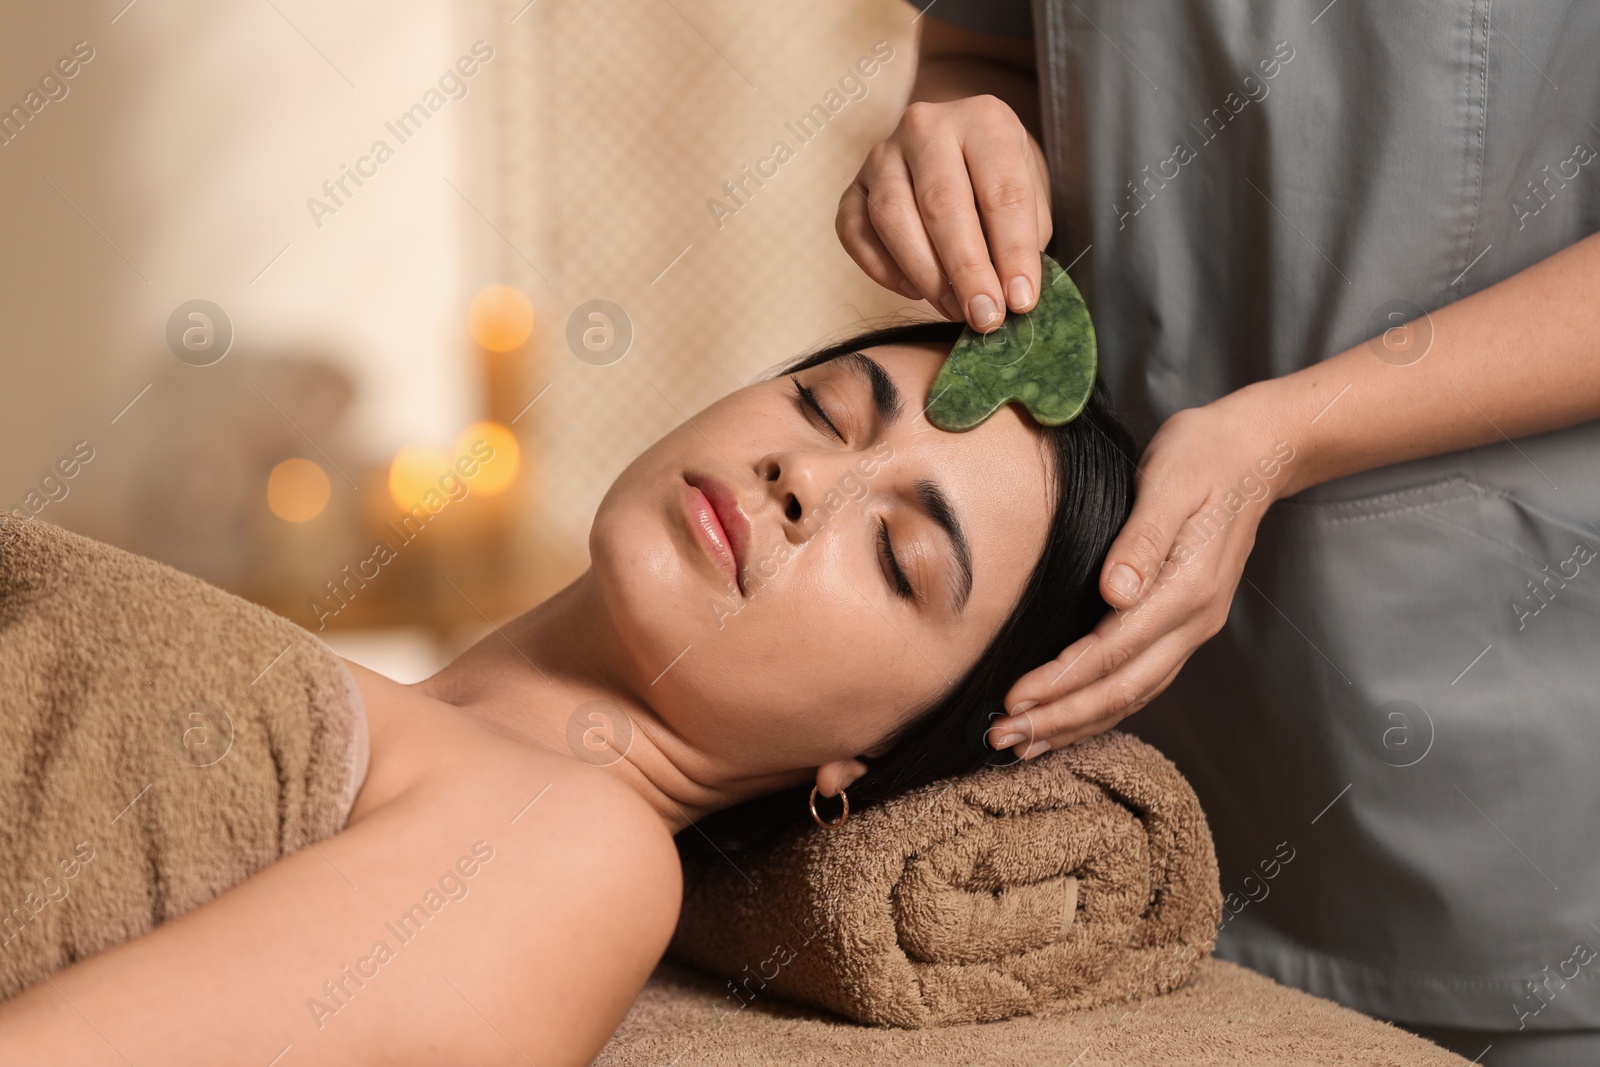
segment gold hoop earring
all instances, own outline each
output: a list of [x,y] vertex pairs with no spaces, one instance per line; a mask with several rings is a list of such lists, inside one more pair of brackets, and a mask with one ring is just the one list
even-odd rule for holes
[[810,793],[809,804],[811,814],[815,822],[823,828],[836,828],[845,822],[849,814],[849,803],[845,790],[841,789],[839,795],[843,808],[842,812],[836,820],[831,822],[823,820],[818,813],[815,802],[820,788],[815,785]]

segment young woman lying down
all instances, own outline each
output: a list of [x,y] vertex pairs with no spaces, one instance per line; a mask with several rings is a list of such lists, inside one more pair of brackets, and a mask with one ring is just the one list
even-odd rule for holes
[[[870,332],[808,356],[781,373],[724,397],[650,447],[621,473],[600,504],[590,534],[591,567],[562,591],[484,638],[428,680],[407,686],[351,663],[370,730],[370,763],[343,831],[292,853],[183,916],[60,971],[0,1006],[0,1064],[267,1065],[256,1051],[288,1048],[274,1065],[586,1064],[603,1046],[664,951],[676,921],[682,885],[674,834],[704,842],[760,818],[839,817],[843,789],[853,810],[992,758],[983,736],[1011,682],[1088,631],[1107,609],[1096,591],[1099,566],[1131,503],[1134,447],[1098,384],[1082,416],[1060,428],[1043,428],[1013,404],[965,434],[934,429],[921,414],[931,382],[962,325],[937,321]],[[307,1008],[431,885],[466,888],[421,933],[385,958],[360,963],[365,979],[311,1020]],[[573,723],[610,722],[616,750],[601,758],[569,740]]]

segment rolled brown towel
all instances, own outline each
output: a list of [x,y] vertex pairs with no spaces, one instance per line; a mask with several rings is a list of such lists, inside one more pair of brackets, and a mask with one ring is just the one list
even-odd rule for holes
[[669,955],[725,977],[729,1011],[769,994],[826,1009],[865,1023],[916,1028],[1059,1012],[1164,993],[1182,984],[1213,949],[1221,914],[1221,896],[1212,838],[1195,794],[1170,760],[1132,735],[1114,731],[1014,766],[989,768],[927,786],[855,815],[838,828],[793,830],[751,853],[687,870],[683,910]]
[[290,852],[332,835],[344,826],[367,767],[369,741],[358,690],[340,658],[308,632],[280,616],[170,567],[42,522],[0,514],[0,1001],[75,961],[137,936],[207,901]]

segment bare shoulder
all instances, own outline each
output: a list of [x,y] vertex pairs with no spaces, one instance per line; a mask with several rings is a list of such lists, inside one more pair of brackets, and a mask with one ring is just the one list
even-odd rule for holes
[[460,910],[459,937],[487,982],[478,1009],[515,1015],[517,1028],[553,1062],[587,1063],[615,1029],[664,951],[677,920],[682,890],[681,869],[669,826],[650,804],[611,771],[507,737],[450,707],[364,669],[354,670],[368,707],[373,745],[368,775],[345,830],[320,848],[413,856],[424,840],[438,841],[435,858],[472,847],[487,856],[471,889],[479,906]]
[[[537,835],[550,860],[549,873],[555,881],[570,881],[574,872],[586,872],[588,889],[582,899],[594,901],[594,892],[603,888],[629,904],[631,913],[624,925],[655,924],[658,933],[669,936],[681,899],[681,869],[673,836],[660,814],[641,795],[611,774],[574,760],[543,752],[524,753],[525,767],[512,775],[528,787],[544,782],[529,798],[513,816],[513,825],[532,823],[525,832]],[[630,933],[637,935],[648,931],[636,928]]]
[[440,774],[431,775],[382,810],[393,843],[408,840],[423,819],[442,819],[485,827],[483,835],[494,840],[499,879],[515,905],[483,930],[516,956],[520,964],[501,969],[488,1006],[517,1016],[517,1026],[551,1063],[589,1063],[621,1022],[665,950],[679,915],[683,876],[672,834],[659,813],[640,795],[610,773],[565,756],[525,746],[498,747],[470,753],[464,764],[458,752],[442,760]]
[[669,930],[676,916],[682,883],[677,854],[667,824],[642,796],[610,772],[565,755],[510,740],[437,701],[352,663],[351,667],[366,701],[372,741],[368,776],[359,793],[345,832],[375,820],[402,836],[424,819],[471,818],[502,826],[502,835],[518,843],[512,855],[528,859],[522,877],[552,880],[551,898],[559,897],[562,886],[582,883],[585,891],[643,895],[647,899],[631,901],[626,919],[633,937]]

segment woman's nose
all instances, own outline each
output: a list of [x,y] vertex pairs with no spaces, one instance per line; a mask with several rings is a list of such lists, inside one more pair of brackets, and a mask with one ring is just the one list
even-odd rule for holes
[[770,498],[774,500],[784,517],[795,540],[803,540],[817,531],[806,519],[819,509],[829,484],[829,464],[824,457],[797,451],[767,454],[758,465],[758,472]]
[[797,524],[803,516],[805,504],[800,497],[803,492],[809,499],[810,491],[809,479],[804,475],[804,465],[795,453],[785,455],[771,454],[763,458],[759,466],[759,473],[768,495],[776,502],[780,511],[791,525]]

